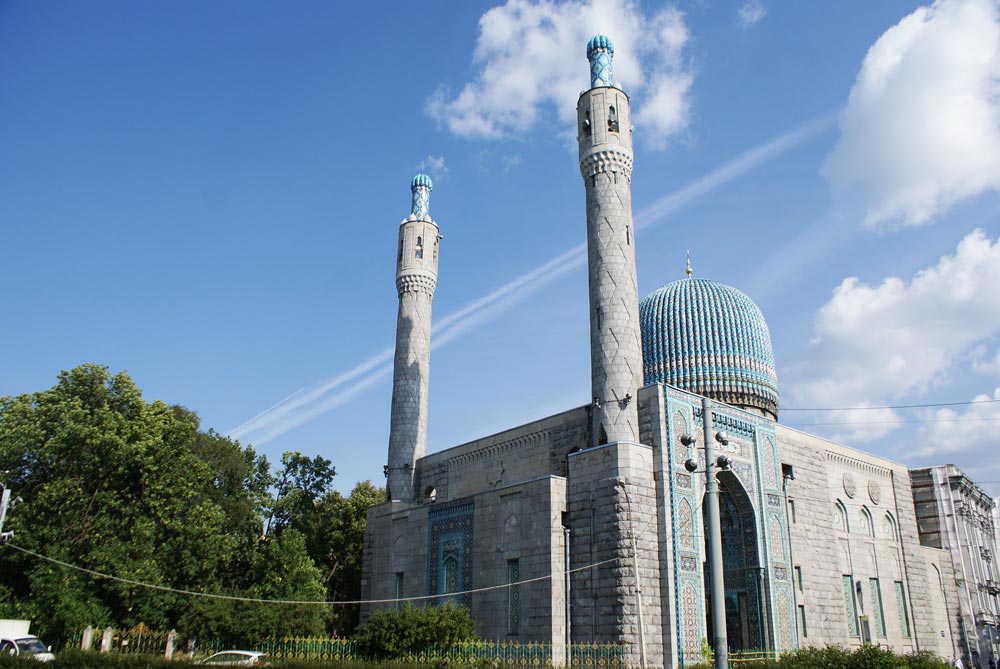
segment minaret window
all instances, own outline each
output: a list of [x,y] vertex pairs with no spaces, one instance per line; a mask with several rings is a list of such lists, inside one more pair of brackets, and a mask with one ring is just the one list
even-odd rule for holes
[[398,262],[402,262],[403,250],[403,240],[401,239],[399,243],[398,258]]
[[418,236],[415,248],[415,256],[418,260],[423,258],[423,252],[422,237]]
[[619,122],[617,110],[613,105],[609,107],[608,123],[608,127],[609,131],[614,132],[619,132]]
[[583,121],[582,128],[582,132],[584,136],[589,136],[591,133],[591,129],[590,112],[589,110],[585,112],[585,117]]

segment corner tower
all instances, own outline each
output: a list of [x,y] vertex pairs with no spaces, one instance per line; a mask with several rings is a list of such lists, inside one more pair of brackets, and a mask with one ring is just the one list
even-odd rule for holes
[[419,173],[411,182],[412,203],[410,215],[402,221],[399,231],[396,272],[396,284],[399,300],[395,347],[387,476],[387,499],[392,500],[410,501],[416,498],[413,488],[416,461],[426,454],[427,415],[432,301],[437,279],[439,230],[429,213],[429,199],[433,184],[428,176]]
[[613,44],[606,36],[596,36],[586,45],[591,74],[591,88],[580,96],[577,104],[579,161],[586,192],[591,341],[591,353],[594,445],[623,441],[639,442],[636,394],[642,383],[642,365],[630,182],[633,161],[631,116],[628,96],[614,84],[612,72]]

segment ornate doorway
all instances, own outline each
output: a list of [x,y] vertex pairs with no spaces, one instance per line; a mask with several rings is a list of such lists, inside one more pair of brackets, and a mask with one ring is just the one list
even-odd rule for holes
[[[756,516],[749,496],[736,476],[730,471],[721,471],[718,475],[720,493],[719,497],[726,610],[726,626],[728,645],[731,650],[762,648],[768,645],[763,632],[763,619],[761,601],[761,580],[762,570],[758,549]],[[710,607],[706,605],[707,627],[710,639],[713,635]],[[706,563],[706,597],[709,580]]]

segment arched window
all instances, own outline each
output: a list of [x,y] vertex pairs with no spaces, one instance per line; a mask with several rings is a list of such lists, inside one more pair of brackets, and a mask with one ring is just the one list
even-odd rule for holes
[[418,236],[417,239],[415,249],[415,256],[418,260],[423,258],[423,250],[422,237]]
[[896,542],[898,534],[897,534],[895,521],[891,514],[887,512],[883,520],[882,536],[886,539]]
[[609,107],[608,120],[608,130],[612,132],[619,132],[619,123],[618,114],[616,109],[613,105]]
[[590,111],[586,110],[581,130],[583,136],[589,136],[591,133],[591,128]]
[[846,509],[841,501],[837,500],[834,505],[833,512],[833,520],[832,525],[833,529],[842,532],[847,532],[849,528]]
[[862,507],[859,513],[859,521],[860,523],[859,532],[866,534],[870,537],[875,537],[872,517],[867,507]]

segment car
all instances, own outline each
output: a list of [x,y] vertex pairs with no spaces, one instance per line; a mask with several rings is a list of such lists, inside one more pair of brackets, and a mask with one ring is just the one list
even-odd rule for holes
[[31,658],[45,662],[54,660],[54,656],[51,652],[51,648],[45,646],[37,637],[30,636],[13,639],[0,639],[0,652],[12,655],[18,655]]
[[240,650],[226,650],[214,654],[198,662],[198,664],[208,665],[255,666],[267,666],[267,662],[262,661],[266,654],[264,652]]

